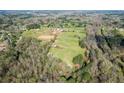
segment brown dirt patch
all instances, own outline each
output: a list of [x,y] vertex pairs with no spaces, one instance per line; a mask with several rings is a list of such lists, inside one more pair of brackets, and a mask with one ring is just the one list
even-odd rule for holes
[[46,40],[44,41],[54,40],[55,38],[55,36],[53,35],[42,35],[37,38],[40,40]]
[[43,34],[38,37],[39,41],[40,40],[48,41],[55,40],[57,36],[61,33],[61,30],[59,29],[55,29],[51,31],[50,30],[48,34],[48,32]]

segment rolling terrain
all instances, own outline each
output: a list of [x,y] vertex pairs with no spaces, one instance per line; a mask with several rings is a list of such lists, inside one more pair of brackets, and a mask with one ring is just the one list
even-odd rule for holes
[[85,11],[77,10],[79,11],[72,10],[64,11],[51,11],[47,10],[41,11],[40,10],[36,11],[16,11],[12,11],[0,11],[0,82],[15,82],[21,83],[25,82],[29,83],[30,82],[35,83],[33,82],[58,83],[115,83],[124,82],[124,11],[110,11],[112,10],[106,11]]

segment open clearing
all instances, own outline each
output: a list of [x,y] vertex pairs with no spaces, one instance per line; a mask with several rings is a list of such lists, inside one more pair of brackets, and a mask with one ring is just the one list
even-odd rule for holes
[[53,28],[44,28],[40,29],[34,29],[23,32],[22,36],[26,37],[30,37],[37,38],[39,40],[47,41],[51,41],[51,40],[55,39],[55,38],[59,33],[59,31],[54,31],[57,29]]
[[74,57],[80,54],[82,54],[83,56],[84,52],[83,50],[79,45],[79,41],[78,37],[82,37],[84,36],[85,38],[85,33],[79,32],[62,32],[57,38],[54,43],[55,46],[56,44],[56,47],[52,47],[50,50],[51,53],[56,57],[60,59],[64,62],[66,62],[71,68],[73,65],[72,61]]
[[79,28],[77,29],[65,29],[63,30],[67,32],[61,32],[58,34],[57,35],[55,39],[55,34],[53,34],[54,30],[53,32],[50,28],[48,30],[48,28],[46,29],[35,30],[25,31],[23,34],[23,36],[29,37],[27,36],[37,38],[39,40],[46,41],[50,41],[54,39],[55,40],[52,47],[51,48],[49,52],[50,54],[51,52],[54,56],[55,57],[60,59],[64,62],[67,63],[68,66],[72,67],[73,65],[72,61],[74,57],[80,54],[84,55],[84,51],[79,45],[79,38],[81,38],[85,37],[86,33],[85,35],[85,31],[82,31],[84,30]]

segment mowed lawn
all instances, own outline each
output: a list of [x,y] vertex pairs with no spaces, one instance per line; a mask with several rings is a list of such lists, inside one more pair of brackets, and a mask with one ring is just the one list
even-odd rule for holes
[[85,37],[85,31],[84,33],[82,32],[61,32],[58,36],[54,44],[55,45],[57,46],[52,48],[51,48],[50,52],[56,57],[60,59],[64,62],[66,62],[68,66],[72,67],[73,63],[72,62],[73,58],[78,55],[81,54],[83,55],[84,53],[83,49],[79,46],[79,38],[77,37]]

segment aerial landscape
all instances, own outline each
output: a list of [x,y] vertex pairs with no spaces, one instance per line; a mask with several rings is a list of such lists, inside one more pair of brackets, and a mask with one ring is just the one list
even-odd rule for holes
[[67,10],[0,10],[0,82],[3,83],[124,83],[124,11],[110,10]]

